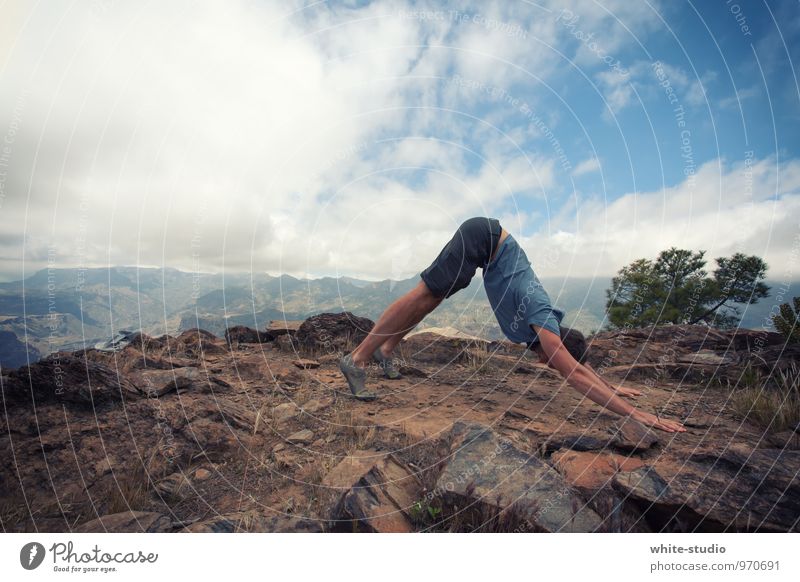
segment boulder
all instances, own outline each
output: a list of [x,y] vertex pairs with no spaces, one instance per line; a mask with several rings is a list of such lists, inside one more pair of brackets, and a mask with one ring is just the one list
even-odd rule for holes
[[234,346],[241,343],[251,343],[260,344],[272,341],[276,338],[271,333],[266,331],[263,332],[241,325],[228,327],[225,332],[225,339],[228,345]]
[[[412,506],[420,499],[422,486],[415,474],[392,455],[375,456],[362,451],[351,457],[345,458],[323,481],[335,487],[349,482],[348,487],[333,510],[333,520],[343,527],[348,521],[351,529],[357,531],[402,533],[415,531],[410,513]],[[355,481],[351,479],[360,472]]]
[[179,355],[194,359],[202,358],[212,355],[222,354],[226,351],[221,344],[221,340],[210,332],[199,328],[193,328],[183,332],[173,340],[168,343],[168,349]]
[[4,388],[6,395],[16,400],[29,400],[32,392],[37,402],[62,402],[86,406],[98,405],[128,397],[140,395],[137,388],[130,380],[106,365],[67,354],[57,353],[28,366],[24,366],[9,373],[7,384]]
[[488,354],[489,342],[478,338],[442,335],[424,330],[409,337],[404,338],[402,342],[403,350],[414,361],[446,365],[469,362],[474,357],[473,350]]
[[366,318],[356,316],[348,311],[341,313],[324,313],[307,318],[294,335],[295,343],[304,349],[327,353],[348,351],[359,344],[374,326],[374,322]]
[[740,445],[733,446],[721,445],[713,448],[692,448],[684,458],[658,456],[653,464],[615,475],[613,485],[629,501],[639,502],[645,518],[654,531],[796,531],[800,525],[800,483],[794,469],[800,461],[800,452],[774,449],[753,449]]
[[594,511],[587,507],[560,474],[542,459],[524,453],[486,427],[458,422],[452,428],[452,445],[449,459],[437,481],[436,491],[441,493],[448,504],[463,510],[477,510],[481,517],[475,526],[482,527],[488,522],[486,515],[497,518],[502,530],[517,525],[525,531],[568,532],[589,532],[599,530],[602,520]]

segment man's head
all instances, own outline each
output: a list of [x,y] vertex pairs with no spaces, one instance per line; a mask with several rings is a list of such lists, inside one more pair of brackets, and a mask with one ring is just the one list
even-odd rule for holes
[[[579,331],[574,329],[560,326],[560,335],[562,343],[576,361],[583,363],[588,354],[588,347],[585,336]],[[548,360],[541,349],[541,342],[535,343],[535,349],[542,362]]]

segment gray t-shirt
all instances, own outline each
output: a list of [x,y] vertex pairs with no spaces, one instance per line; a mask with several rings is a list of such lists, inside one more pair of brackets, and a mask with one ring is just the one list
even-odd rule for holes
[[495,257],[483,272],[484,285],[488,298],[498,322],[503,332],[512,342],[525,343],[530,346],[539,341],[537,335],[529,325],[540,326],[560,336],[559,326],[565,312],[552,306],[550,299],[534,272],[525,253],[514,238],[509,234],[500,246]]

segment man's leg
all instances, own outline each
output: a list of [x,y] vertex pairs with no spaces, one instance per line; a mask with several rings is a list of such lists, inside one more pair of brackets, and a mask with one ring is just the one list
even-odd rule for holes
[[419,281],[418,285],[413,289],[393,302],[384,312],[368,335],[351,354],[353,362],[358,366],[363,368],[371,360],[375,350],[382,346],[387,346],[381,351],[387,357],[402,338],[442,302],[443,298],[434,296],[423,281]]
[[395,301],[385,310],[372,330],[356,349],[342,358],[340,362],[340,369],[344,374],[355,397],[364,400],[373,400],[377,395],[365,388],[366,374],[364,369],[374,356],[377,349],[386,343],[383,353],[388,355],[400,340],[406,334],[447,297],[468,286],[478,267],[489,261],[494,236],[498,236],[500,227],[498,220],[475,217],[462,223],[456,232],[431,265],[420,274],[421,280],[416,287]]

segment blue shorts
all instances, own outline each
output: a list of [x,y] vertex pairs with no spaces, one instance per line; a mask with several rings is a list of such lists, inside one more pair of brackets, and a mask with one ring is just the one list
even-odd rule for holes
[[430,266],[421,272],[420,276],[433,295],[440,298],[446,298],[469,285],[478,268],[485,270],[499,241],[502,229],[497,218],[475,217],[464,221]]

